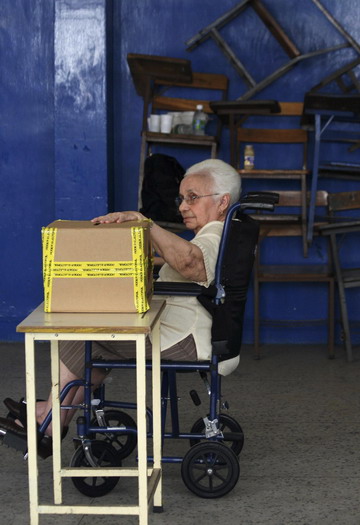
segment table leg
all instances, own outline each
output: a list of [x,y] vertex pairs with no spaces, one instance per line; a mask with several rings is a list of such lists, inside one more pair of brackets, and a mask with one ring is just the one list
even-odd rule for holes
[[139,525],[148,525],[148,494],[147,471],[147,437],[146,404],[146,370],[145,347],[145,335],[139,335],[136,340],[136,373],[137,405],[137,418],[138,440],[138,480],[139,502]]
[[62,489],[61,466],[61,435],[60,412],[60,380],[59,357],[59,345],[58,340],[51,340],[51,369],[52,391],[52,423],[53,445],[53,478],[54,500],[54,504],[62,504]]
[[[161,412],[161,376],[160,363],[161,359],[160,348],[160,322],[158,321],[152,332],[152,344],[153,348],[152,359],[152,388],[153,410],[153,445],[154,469],[161,469],[162,443]],[[162,474],[160,474],[160,478],[154,496],[154,507],[157,511],[162,508]]]
[[26,386],[27,408],[27,424],[28,446],[28,468],[29,490],[30,516],[30,525],[39,525],[38,502],[37,455],[37,437],[36,414],[36,387],[35,364],[35,350],[34,337],[30,332],[25,335],[25,350],[26,372]]

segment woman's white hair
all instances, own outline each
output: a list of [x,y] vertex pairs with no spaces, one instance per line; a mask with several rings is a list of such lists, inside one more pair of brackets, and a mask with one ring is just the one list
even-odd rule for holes
[[231,205],[238,201],[241,193],[241,178],[238,172],[230,165],[219,159],[208,159],[191,166],[186,172],[184,176],[185,177],[189,175],[200,175],[207,176],[213,180],[213,189],[214,193],[218,193],[221,195],[230,194],[230,205]]

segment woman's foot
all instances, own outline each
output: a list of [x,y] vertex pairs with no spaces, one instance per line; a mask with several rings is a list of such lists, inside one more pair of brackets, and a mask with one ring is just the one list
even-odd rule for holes
[[[5,398],[4,403],[9,411],[10,415],[7,417],[19,421],[22,426],[26,429],[27,425],[27,406],[23,398],[18,402],[10,398]],[[62,429],[61,439],[63,440],[66,436],[68,432],[69,428],[67,426]]]
[[[25,455],[27,451],[27,429],[16,423],[13,419],[7,418],[0,418],[0,440],[5,444],[10,447],[20,451]],[[37,449],[39,456],[44,459],[52,455],[52,436],[40,436],[39,434]]]
[[8,418],[18,419],[22,424],[25,428],[26,426],[26,403],[24,402],[24,398],[23,398],[18,402],[10,398],[7,398],[3,401],[6,407],[9,411]]

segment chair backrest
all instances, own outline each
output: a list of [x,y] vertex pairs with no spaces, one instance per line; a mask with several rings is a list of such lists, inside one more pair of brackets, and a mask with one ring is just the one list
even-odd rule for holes
[[330,193],[328,198],[329,202],[329,213],[332,215],[337,212],[348,211],[360,209],[360,191],[347,191],[349,192],[344,192]]
[[[228,79],[225,75],[193,72],[192,75],[192,81],[189,83],[174,81],[159,80],[155,79],[155,90],[152,100],[152,110],[185,111],[195,111],[198,104],[202,104],[204,112],[209,113],[213,113],[209,103],[214,97],[213,92],[216,91],[220,92],[220,100],[226,100],[228,88]],[[186,97],[179,97],[177,94],[173,96],[163,96],[163,89],[160,94],[160,87],[167,89],[172,88],[185,88],[187,95]],[[206,90],[210,90],[212,94],[208,100],[204,99],[188,98],[188,95],[196,89]]]
[[[167,111],[178,112],[195,111],[198,104],[202,104],[204,112],[208,114],[213,113],[209,103],[213,100],[226,100],[228,89],[228,79],[225,75],[219,74],[204,73],[192,72],[192,82],[171,81],[156,79],[154,81],[154,89],[150,103],[151,107],[150,109],[151,113],[155,113],[159,111]],[[216,132],[217,139],[220,139],[222,125],[220,119],[217,119]],[[144,111],[149,112],[149,108],[144,108]],[[194,99],[197,93],[199,96]],[[203,98],[208,95],[208,99]],[[167,95],[163,95],[166,91]]]
[[238,133],[238,138],[239,142],[260,143],[269,143],[273,144],[277,143],[281,144],[292,143],[307,143],[307,132],[301,129],[277,129],[249,128],[239,128]]
[[[260,237],[268,237],[302,236],[303,229],[302,224],[303,219],[301,211],[302,201],[302,191],[279,191],[275,190],[279,196],[279,200],[274,214],[262,214],[256,216],[260,224]],[[316,207],[328,210],[329,195],[327,191],[323,190],[319,190],[316,194]],[[307,194],[307,203],[310,199],[309,191]],[[317,223],[322,221],[319,216]]]
[[[237,132],[237,141],[241,148],[246,144],[268,144],[272,145],[276,144],[283,145],[298,144],[302,145],[300,152],[300,160],[297,164],[297,168],[306,169],[307,165],[307,152],[308,132],[300,127],[300,120],[303,110],[303,103],[295,102],[280,102],[280,112],[271,114],[266,117],[266,122],[274,123],[274,127],[268,127],[264,128],[258,127],[254,128],[242,127],[238,127]],[[262,169],[277,169],[281,168],[281,158],[285,156],[277,155],[275,167],[272,162],[261,158]],[[255,168],[259,162],[258,151],[255,156],[256,161]],[[289,117],[289,119],[283,119],[282,124],[278,117]],[[275,126],[280,122],[280,127]],[[248,175],[251,176],[250,170]],[[283,124],[285,122],[286,129]]]

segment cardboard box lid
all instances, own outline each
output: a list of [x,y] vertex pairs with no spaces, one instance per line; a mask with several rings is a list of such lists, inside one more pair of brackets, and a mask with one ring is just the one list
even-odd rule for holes
[[[146,235],[149,235],[149,221],[130,221],[123,223],[95,224],[90,221],[57,220],[48,225],[45,230],[56,229],[56,244],[54,257],[56,261],[100,261],[104,260],[125,261],[133,259],[131,239],[129,235],[129,230],[140,227],[146,229]],[[145,242],[149,241],[146,237]]]

